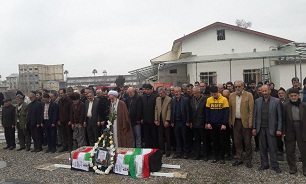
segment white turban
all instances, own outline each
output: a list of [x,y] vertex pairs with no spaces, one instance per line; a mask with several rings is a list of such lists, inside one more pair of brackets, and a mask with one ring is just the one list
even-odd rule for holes
[[117,97],[118,97],[118,92],[113,90],[112,90],[108,92],[108,97],[109,95],[113,95]]

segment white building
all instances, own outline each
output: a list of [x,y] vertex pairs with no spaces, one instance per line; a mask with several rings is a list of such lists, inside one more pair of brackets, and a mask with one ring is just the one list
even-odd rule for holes
[[6,85],[8,86],[8,90],[19,89],[19,74],[15,73],[12,74],[7,77],[6,78]]
[[172,49],[168,52],[151,60],[152,66],[159,65],[157,75],[158,77],[157,82],[170,82],[174,85],[179,85],[183,83],[193,83],[196,81],[204,81],[211,84],[224,83],[229,81],[242,80],[248,82],[251,80],[256,80],[256,82],[268,80],[274,82],[277,88],[281,87],[288,88],[291,86],[291,78],[296,76],[302,81],[304,77],[301,72],[306,69],[305,58],[305,44],[297,43],[290,40],[247,29],[219,22],[217,22],[203,28],[178,39],[173,42]]

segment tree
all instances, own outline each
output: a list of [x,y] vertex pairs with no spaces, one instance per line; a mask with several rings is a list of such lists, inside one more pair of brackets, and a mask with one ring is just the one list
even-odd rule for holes
[[123,86],[125,82],[125,78],[123,76],[119,75],[116,80],[115,82],[117,86],[118,87],[122,87]]
[[94,75],[94,77],[96,73],[98,73],[96,69],[95,68],[92,72]]
[[244,28],[246,28],[246,29],[251,27],[252,26],[252,22],[248,21],[247,23],[244,19],[236,19],[236,23],[235,21],[236,25],[236,26]]

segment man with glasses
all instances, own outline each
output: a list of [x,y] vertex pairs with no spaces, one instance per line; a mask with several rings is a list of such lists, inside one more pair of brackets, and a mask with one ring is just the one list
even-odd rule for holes
[[[253,114],[254,102],[252,94],[244,90],[244,81],[236,81],[234,84],[235,88],[235,92],[231,93],[229,100],[229,123],[232,128],[233,126],[234,140],[238,160],[231,165],[236,166],[243,164],[243,160],[245,161],[246,167],[251,168],[252,166],[251,162],[252,160],[252,146],[251,142],[252,138],[252,122]],[[244,159],[242,155],[243,151],[243,143],[245,146],[245,150],[246,154]]]

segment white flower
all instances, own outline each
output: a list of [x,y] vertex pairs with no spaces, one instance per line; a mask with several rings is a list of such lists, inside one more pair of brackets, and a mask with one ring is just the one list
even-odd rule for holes
[[98,147],[98,143],[96,143],[95,142],[94,147]]
[[98,139],[99,143],[100,142],[102,138],[100,136]]
[[107,125],[108,130],[110,127],[110,125]]
[[110,171],[107,169],[105,170],[105,174],[109,174]]
[[93,151],[90,155],[92,158],[94,155]]
[[114,147],[114,145],[110,145],[110,149],[113,149]]
[[89,161],[92,163],[92,159],[91,157]]
[[97,170],[97,166],[95,166],[92,168],[96,171]]
[[91,161],[90,163],[90,167],[93,167],[93,163]]
[[108,120],[108,122],[106,123],[110,124],[112,122]]

